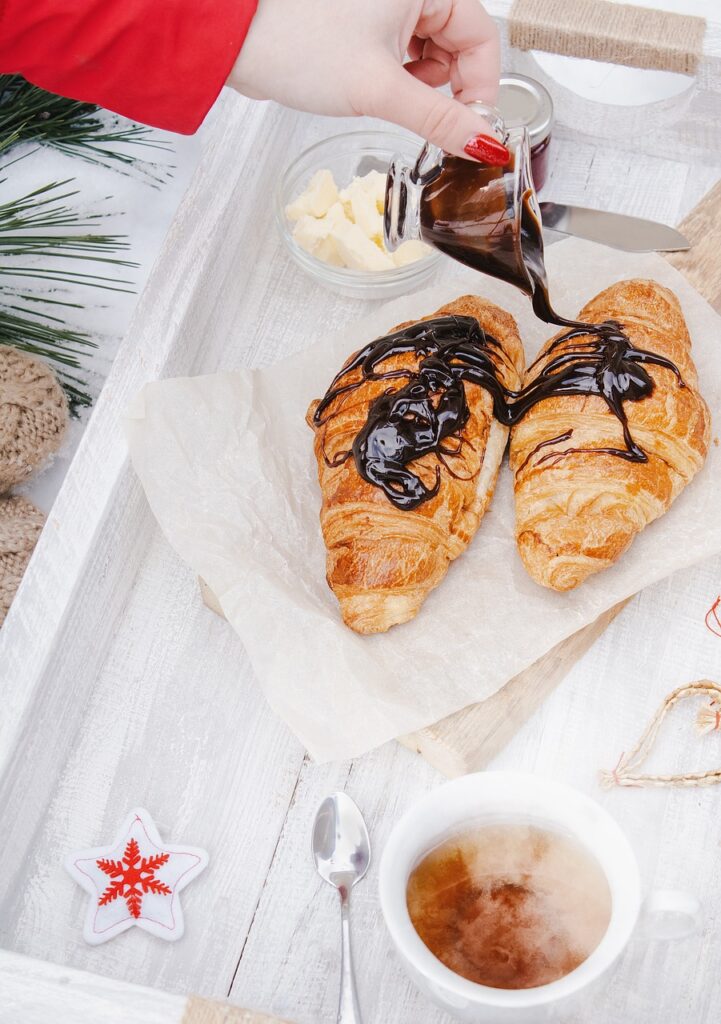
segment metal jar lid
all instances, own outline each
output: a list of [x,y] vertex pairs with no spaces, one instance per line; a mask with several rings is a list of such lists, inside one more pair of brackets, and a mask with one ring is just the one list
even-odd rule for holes
[[496,105],[504,120],[506,128],[517,128],[525,125],[528,129],[531,147],[545,140],[550,133],[553,125],[553,104],[550,94],[543,85],[530,77],[513,73],[501,74],[498,98]]

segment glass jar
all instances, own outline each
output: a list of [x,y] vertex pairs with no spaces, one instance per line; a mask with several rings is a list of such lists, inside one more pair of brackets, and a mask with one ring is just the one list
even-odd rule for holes
[[494,167],[451,155],[426,142],[413,166],[398,156],[392,160],[387,178],[384,217],[385,244],[393,252],[404,240],[419,239],[468,266],[516,285],[528,295],[535,296],[539,285],[546,287],[540,213],[531,174],[529,136],[525,126],[508,131],[496,108],[473,104],[512,154],[507,167]]
[[538,192],[546,181],[550,146],[554,119],[553,101],[549,92],[541,83],[530,77],[514,73],[506,73],[501,76],[497,104],[500,113],[508,130],[526,127],[529,137],[531,168],[535,187]]

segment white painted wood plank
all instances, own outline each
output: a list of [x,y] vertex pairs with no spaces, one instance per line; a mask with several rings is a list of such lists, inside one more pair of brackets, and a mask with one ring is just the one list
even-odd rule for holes
[[[313,877],[307,833],[317,804],[330,789],[347,788],[367,814],[377,855],[401,809],[439,780],[437,774],[410,753],[392,744],[351,765],[314,767],[260,699],[239,644],[229,629],[199,604],[193,574],[178,562],[151,522],[144,501],[126,466],[117,420],[128,396],[148,377],[266,362],[310,342],[315,333],[360,313],[364,306],[324,293],[289,265],[272,230],[272,211],[257,201],[254,181],[274,181],[289,150],[339,126],[267,107],[256,115],[238,100],[237,112],[210,148],[203,170],[175,224],[126,343],[0,641],[0,690],[7,713],[0,724],[0,814],[6,839],[0,850],[0,943],[10,948],[177,991],[223,996],[231,987],[234,1002],[270,1010],[305,1024],[333,1014],[337,973],[337,909],[332,892]],[[663,693],[692,672],[711,673],[720,642],[711,637],[692,665],[684,655],[684,638],[697,623],[702,597],[721,580],[721,566],[691,572],[684,586],[666,583],[639,598],[499,758],[497,764],[538,770],[579,784],[598,797],[594,772],[627,745]],[[581,1024],[630,1019],[636,1024],[704,1021],[721,996],[716,965],[721,951],[715,925],[721,906],[715,793],[612,793],[603,799],[630,832],[649,883],[681,885],[686,860],[706,896],[711,918],[703,936],[671,949],[634,947],[616,983],[586,1011]],[[83,897],[58,868],[62,853],[111,835],[129,805],[146,803],[168,839],[207,846],[211,869],[186,891],[187,935],[174,947],[134,931],[94,951],[79,939]],[[631,177],[636,213],[674,220],[696,175],[670,161],[621,163],[608,147],[575,147],[561,136],[551,183],[574,189],[589,206],[631,202],[628,191],[613,183],[614,167]],[[377,862],[356,894],[356,945],[363,998],[375,1018],[442,1021],[402,976],[380,921],[375,889]],[[667,643],[667,679],[638,678],[644,649]],[[631,622],[644,640],[637,657],[618,654]],[[671,751],[676,759],[695,755],[694,739],[680,731]],[[672,631],[667,626],[679,594],[688,606]]]
[[437,1020],[426,1003],[400,972],[378,908],[377,884],[379,856],[393,824],[418,796],[437,784],[441,776],[414,755],[396,744],[389,744],[358,761],[319,766],[306,762],[230,994],[232,1002],[262,1006],[281,1016],[291,1016],[301,1024],[333,1019],[337,1004],[339,961],[339,911],[337,894],[315,874],[308,841],[316,809],[326,794],[342,788],[357,801],[370,826],[373,850],[371,866],[365,879],[353,890],[352,921],[356,970],[365,1019],[386,1021]]
[[[332,298],[290,268],[273,228],[271,204],[258,207],[256,186],[275,178],[292,142],[300,148],[330,123],[259,106],[246,125],[247,106],[229,96],[230,113],[221,142],[233,156],[231,177],[212,142],[201,174],[181,210],[79,453],[2,635],[1,686],[7,700],[0,741],[0,763],[4,762],[0,812],[10,824],[0,861],[12,884],[1,894],[0,936],[17,950],[175,988],[222,996],[228,987],[302,757],[300,747],[262,703],[237,640],[200,607],[192,578],[157,535],[138,487],[127,468],[118,420],[130,394],[148,377],[271,358],[309,340],[307,322],[323,327],[353,315],[363,304]],[[138,934],[94,951],[83,946],[76,927],[82,899],[59,870],[66,850],[100,840],[134,804],[147,804],[170,838],[182,839],[184,824],[218,862],[187,895],[189,933],[194,905],[211,908],[201,921],[203,958],[189,937],[171,951]],[[230,332],[217,310],[225,304],[247,331]]]
[[169,994],[160,990],[117,981],[113,979],[0,950],[0,1024],[126,1024],[263,1024],[284,1024],[276,1018],[221,1002]]
[[[151,541],[139,581],[130,593],[103,657],[93,668],[92,691],[78,695],[74,680],[83,677],[84,646],[71,643],[80,622],[69,621],[66,651],[57,653],[44,695],[44,715],[36,711],[33,729],[17,752],[18,764],[6,792],[2,819],[7,822],[7,839],[0,854],[0,870],[9,882],[0,902],[0,942],[24,953],[145,984],[219,997],[226,993],[292,794],[303,751],[279,720],[274,718],[250,680],[248,663],[236,637],[199,603],[192,575],[168,551],[158,532]],[[176,944],[162,943],[137,929],[102,947],[87,947],[80,934],[86,896],[61,869],[67,852],[107,840],[131,806],[147,805],[165,839],[203,846],[212,855],[209,870],[183,893],[187,935]],[[76,615],[84,616],[88,606],[82,599]]]
[[[612,982],[591,998],[573,1024],[602,1024],[627,1018],[637,1024],[676,1024],[680,1021],[710,1022],[721,997],[721,982],[715,967],[721,948],[718,925],[721,827],[716,813],[717,791],[601,791],[597,769],[613,765],[622,749],[632,743],[665,694],[682,680],[710,674],[718,667],[718,639],[704,635],[702,593],[713,590],[721,578],[721,558],[713,564],[680,575],[651,588],[634,601],[491,767],[529,770],[573,783],[604,804],[625,829],[640,859],[645,888],[686,888],[701,897],[707,915],[700,936],[667,945],[634,939]],[[305,766],[230,994],[234,1002],[262,1005],[281,1015],[292,1013],[301,1024],[331,1018],[337,992],[337,910],[334,894],[314,876],[307,847],[314,809],[326,792],[342,787],[354,797],[368,818],[376,856],[366,880],[354,891],[359,985],[367,1018],[395,1022],[421,1020],[435,1024],[449,1019],[415,992],[404,977],[379,917],[377,899],[377,857],[395,820],[427,788],[437,782],[427,767],[409,760],[409,753],[390,745],[350,765]],[[700,742],[693,729],[694,707],[670,719],[654,762],[680,771],[683,765],[718,764],[720,755],[717,736]],[[650,678],[643,669],[660,643],[665,670],[661,678]],[[626,638],[639,636],[635,661],[621,655]],[[704,639],[693,657],[689,657],[688,637]]]
[[0,1024],[102,1024],[181,1024],[186,1002],[184,997],[129,984],[0,950]]

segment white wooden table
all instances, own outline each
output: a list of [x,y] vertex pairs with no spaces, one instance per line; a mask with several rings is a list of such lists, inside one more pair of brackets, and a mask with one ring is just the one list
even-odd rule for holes
[[[363,808],[377,854],[404,808],[442,779],[417,756],[393,742],[357,761],[319,767],[309,762],[297,741],[266,706],[252,678],[245,652],[229,627],[201,604],[193,573],[175,556],[155,525],[127,463],[117,418],[139,384],[158,375],[266,362],[311,340],[314,331],[359,315],[365,306],[323,293],[289,263],[273,230],[270,203],[260,208],[244,185],[259,169],[277,172],[290,154],[341,125],[229,97],[223,133],[215,132],[153,274],[162,299],[141,303],[0,640],[0,946],[8,950],[168,991],[220,997],[304,1024],[335,1020],[339,938],[337,896],[315,876],[309,853],[309,830],[316,807],[328,792],[344,788]],[[703,675],[719,675],[721,640],[708,634],[689,656],[686,643],[721,584],[721,559],[658,585],[635,599],[492,766],[535,771],[572,782],[603,802],[626,830],[638,854],[646,886],[689,887],[701,896],[708,915],[702,934],[671,946],[634,940],[615,976],[574,1024],[698,1024],[715,1019],[721,1002],[721,790],[600,792],[596,771],[614,763],[670,688]],[[85,896],[61,870],[66,852],[110,840],[128,809],[147,805],[164,838],[204,846],[211,853],[211,868],[185,891],[186,936],[169,945],[134,929],[102,947],[90,948],[80,937]],[[630,156],[575,140],[559,129],[546,196],[677,222],[721,174],[721,168]],[[354,897],[353,929],[360,996],[367,1023],[440,1022],[447,1019],[415,991],[402,972],[383,927],[377,899],[377,859]],[[196,324],[183,352],[163,350],[175,317],[187,313],[189,274],[204,259],[203,284],[240,315],[248,330],[229,337],[214,316]],[[719,738],[696,739],[683,711],[665,733],[659,760],[676,768],[720,759]],[[233,215],[247,220],[242,244],[229,232],[201,228],[213,220],[226,147],[237,154]],[[26,1014],[18,1000],[3,1001],[0,953],[0,1024],[62,1019],[30,1012],[37,988],[29,975]],[[620,658],[617,639],[637,632],[637,656]]]

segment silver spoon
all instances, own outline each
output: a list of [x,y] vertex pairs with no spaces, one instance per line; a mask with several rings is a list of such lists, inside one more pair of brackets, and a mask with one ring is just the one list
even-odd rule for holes
[[324,800],[317,811],[312,834],[312,849],[317,871],[323,879],[338,890],[341,903],[342,948],[340,994],[336,1024],[362,1024],[356,990],[351,951],[350,926],[350,895],[352,887],[365,876],[370,860],[370,843],[367,829],[361,813],[352,799],[342,791]]

